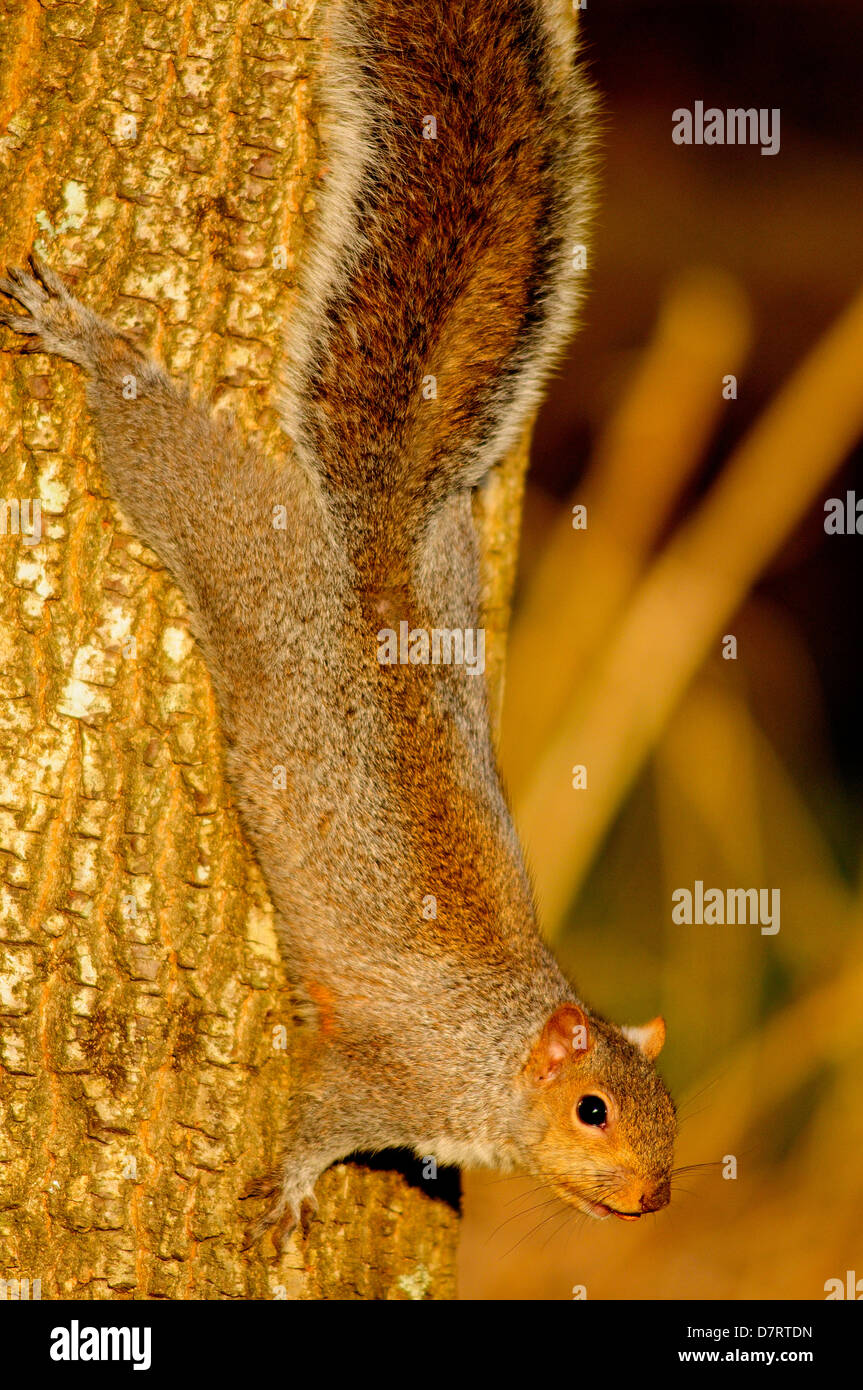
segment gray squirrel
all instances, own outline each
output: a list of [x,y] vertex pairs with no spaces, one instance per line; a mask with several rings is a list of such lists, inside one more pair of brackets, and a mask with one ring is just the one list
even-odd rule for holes
[[[555,0],[339,0],[327,7],[321,87],[329,170],[280,373],[279,405],[294,451],[284,468],[270,465],[231,423],[195,403],[125,336],[80,303],[46,264],[7,272],[1,320],[34,350],[55,354],[84,368],[105,471],[117,502],[182,587],[220,706],[229,776],[274,902],[287,971],[310,1006],[298,1042],[301,1083],[288,1103],[279,1171],[258,1190],[268,1203],[256,1226],[284,1238],[306,1211],[320,1173],[350,1152],[400,1147],[449,1163],[531,1171],[583,1212],[634,1219],[669,1202],[676,1109],[653,1064],[666,1036],[663,1020],[620,1029],[582,1004],[541,938],[527,872],[496,767],[484,679],[440,645],[431,659],[423,634],[476,634],[479,619],[477,547],[470,492],[521,435],[574,322],[583,278],[572,262],[588,233],[595,98],[580,66],[570,8]],[[409,633],[408,659],[381,660],[383,634]]]

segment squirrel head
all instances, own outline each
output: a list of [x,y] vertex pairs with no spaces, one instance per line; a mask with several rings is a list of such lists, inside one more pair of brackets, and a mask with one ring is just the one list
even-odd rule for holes
[[619,1028],[588,1013],[574,1002],[560,1006],[548,1019],[531,1053],[522,1076],[539,1137],[530,1147],[532,1166],[538,1175],[548,1179],[558,1196],[596,1218],[614,1214],[632,1221],[669,1203],[676,1117],[674,1104],[653,1063],[665,1040],[665,1023],[659,1017],[640,1027]]

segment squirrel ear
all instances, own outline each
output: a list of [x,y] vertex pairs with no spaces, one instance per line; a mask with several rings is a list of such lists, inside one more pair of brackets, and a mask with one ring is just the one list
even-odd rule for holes
[[625,1026],[620,1029],[623,1035],[641,1051],[648,1060],[654,1060],[663,1047],[666,1037],[666,1028],[665,1021],[660,1015],[643,1025],[637,1026]]
[[593,1045],[586,1014],[577,1004],[566,1004],[559,1007],[547,1021],[525,1067],[525,1073],[536,1085],[544,1085],[555,1078],[566,1062],[583,1057]]

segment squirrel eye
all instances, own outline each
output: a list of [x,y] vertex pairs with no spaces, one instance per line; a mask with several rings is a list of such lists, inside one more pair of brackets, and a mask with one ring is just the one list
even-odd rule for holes
[[583,1124],[600,1127],[605,1125],[608,1117],[606,1104],[601,1098],[595,1095],[585,1095],[580,1100],[577,1107],[578,1118]]

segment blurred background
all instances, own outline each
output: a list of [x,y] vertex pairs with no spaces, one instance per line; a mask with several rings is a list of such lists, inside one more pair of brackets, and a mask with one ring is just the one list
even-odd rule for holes
[[[661,1011],[670,1035],[660,1063],[683,1116],[676,1162],[684,1167],[670,1209],[634,1224],[574,1216],[528,1179],[469,1174],[459,1287],[463,1298],[569,1299],[580,1284],[590,1299],[824,1298],[828,1279],[863,1278],[863,904],[860,877],[863,683],[862,536],[824,534],[825,500],[863,488],[863,165],[860,158],[862,4],[740,0],[667,3],[591,0],[581,16],[591,70],[604,96],[603,174],[583,324],[539,418],[528,487],[503,717],[502,758],[549,935],[584,999],[617,1022],[642,1022]],[[673,110],[704,106],[780,108],[781,150],[772,157],[751,146],[678,146],[671,141]],[[780,889],[781,930],[764,936],[757,925],[673,925],[671,892],[701,880],[706,887]],[[572,506],[587,506],[587,529],[572,529]],[[572,787],[575,766],[586,768],[586,789]]]

